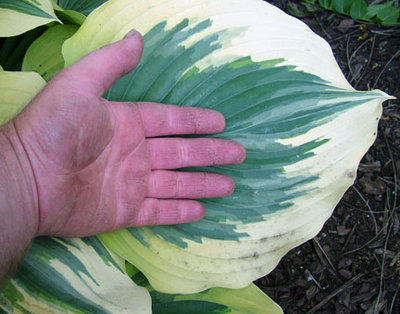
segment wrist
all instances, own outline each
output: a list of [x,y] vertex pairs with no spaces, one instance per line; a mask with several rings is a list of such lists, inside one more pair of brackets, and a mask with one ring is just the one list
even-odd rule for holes
[[0,282],[15,266],[29,245],[30,241],[36,236],[39,222],[39,215],[38,200],[34,175],[29,159],[22,144],[14,124],[12,122],[0,127],[0,232]]

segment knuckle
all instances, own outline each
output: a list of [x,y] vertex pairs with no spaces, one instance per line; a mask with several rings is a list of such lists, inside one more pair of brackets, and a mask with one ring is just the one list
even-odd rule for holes
[[138,215],[138,219],[136,225],[135,223],[136,226],[155,225],[159,223],[160,219],[161,207],[160,200],[156,199],[150,199],[152,200],[148,200],[146,206],[140,210],[140,214]]
[[179,162],[180,166],[185,166],[190,158],[190,155],[189,148],[186,141],[182,139],[178,139],[176,142],[176,147],[175,145],[176,151],[175,149],[176,153],[175,154],[177,159]]
[[211,143],[210,156],[211,163],[213,166],[219,164],[219,145],[217,144],[221,143],[216,139],[211,139]]
[[184,205],[184,202],[182,201],[175,200],[173,205],[175,209],[174,211],[174,215],[175,214],[173,219],[174,219],[176,223],[179,223],[183,221],[183,213],[185,209],[183,205]]
[[161,201],[157,199],[158,200],[154,200],[154,204],[152,208],[152,215],[148,218],[149,222],[148,224],[151,225],[155,225],[159,223],[160,223],[161,211]]
[[205,197],[208,193],[208,186],[209,175],[206,173],[201,173],[201,179],[198,185],[198,191],[201,197]]
[[197,116],[192,109],[193,108],[186,108],[186,110],[184,112],[184,117],[183,122],[184,120],[184,126],[190,133],[197,134],[199,129]]
[[165,173],[166,177],[166,181],[164,183],[164,188],[163,195],[167,195],[173,198],[178,197],[178,196],[180,192],[180,184],[178,174],[174,172],[167,172]]
[[181,178],[180,174],[176,172],[174,172],[172,176],[173,177],[172,182],[173,180],[174,188],[173,193],[174,197],[179,197],[183,193],[182,189],[182,185]]
[[174,117],[173,111],[173,107],[172,107],[168,105],[164,107],[165,109],[165,114],[161,115],[161,120],[168,129],[173,129],[174,127],[174,121],[173,117]]

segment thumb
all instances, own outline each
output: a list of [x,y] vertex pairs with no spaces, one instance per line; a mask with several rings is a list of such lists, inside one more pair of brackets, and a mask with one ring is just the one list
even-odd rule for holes
[[63,71],[58,75],[57,79],[78,82],[81,86],[85,86],[88,92],[100,97],[121,77],[127,74],[135,68],[139,62],[143,51],[143,39],[139,32],[132,30],[121,40],[115,43],[107,45],[90,53]]

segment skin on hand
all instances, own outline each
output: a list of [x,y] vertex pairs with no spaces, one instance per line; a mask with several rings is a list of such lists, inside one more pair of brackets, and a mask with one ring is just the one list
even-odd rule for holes
[[224,129],[225,121],[221,114],[212,110],[151,103],[126,103],[109,101],[101,97],[118,79],[135,68],[141,57],[143,45],[142,38],[138,32],[132,32],[125,39],[93,52],[55,76],[22,113],[6,128],[7,135],[27,155],[22,160],[28,160],[33,175],[34,197],[28,204],[35,204],[30,209],[36,216],[36,233],[31,236],[46,235],[69,237],[81,237],[132,226],[175,224],[191,222],[204,217],[204,206],[194,199],[229,196],[234,190],[234,181],[229,177],[217,174],[172,171],[177,168],[188,167],[239,164],[245,159],[245,149],[238,143],[219,139],[203,138],[184,139],[174,135],[218,133]]

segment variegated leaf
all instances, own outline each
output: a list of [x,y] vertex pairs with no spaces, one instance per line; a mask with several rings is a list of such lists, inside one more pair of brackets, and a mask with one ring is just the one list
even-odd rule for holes
[[145,44],[144,55],[137,69],[118,81],[105,96],[115,101],[152,101],[210,108],[220,111],[226,118],[226,130],[217,137],[239,141],[247,148],[247,159],[242,165],[201,169],[231,175],[236,183],[236,192],[228,198],[204,200],[207,215],[202,221],[186,225],[143,228],[132,228],[102,235],[103,242],[118,254],[138,267],[146,276],[156,290],[172,293],[193,293],[212,287],[242,288],[271,271],[287,251],[316,235],[345,191],[353,182],[358,163],[375,138],[382,102],[390,97],[380,91],[357,92],[347,82],[336,63],[328,44],[302,23],[261,0],[134,0],[111,0],[90,14],[78,32],[63,45],[63,52],[67,66],[92,50],[122,38],[132,27],[144,34]]
[[75,11],[80,13],[86,16],[92,12],[95,9],[100,6],[104,3],[108,1],[108,0],[84,0],[79,1],[73,0],[57,0],[57,2],[58,6],[65,10]]
[[0,307],[8,313],[20,312],[31,313],[151,313],[151,299],[147,290],[136,285],[120,268],[121,261],[111,255],[96,237],[77,239],[66,239],[42,237],[34,241],[19,268],[18,272],[8,283],[0,295]]
[[187,294],[183,295],[173,294],[166,294],[155,291],[150,285],[146,277],[130,264],[127,264],[127,272],[134,282],[141,286],[146,287],[150,293],[152,298],[152,308],[153,314],[180,313],[192,314],[199,313],[252,313],[275,314],[283,313],[281,308],[272,300],[253,284],[241,289],[212,288],[208,290],[195,294]]
[[0,37],[16,36],[41,25],[47,24],[53,21],[58,21],[52,6],[51,0],[0,0]]

